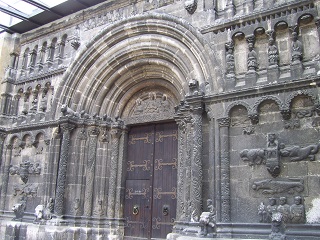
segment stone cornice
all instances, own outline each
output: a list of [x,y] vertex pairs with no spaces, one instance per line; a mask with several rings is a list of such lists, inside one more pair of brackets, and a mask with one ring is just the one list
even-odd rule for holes
[[320,86],[320,78],[314,77],[315,78],[310,78],[297,81],[288,81],[274,84],[270,84],[261,86],[255,86],[250,88],[240,89],[236,89],[232,91],[225,92],[217,94],[205,96],[203,101],[207,104],[211,104],[218,103],[224,101],[231,101],[245,99],[253,98],[267,95],[276,94],[301,90],[306,89],[313,89],[318,86]]

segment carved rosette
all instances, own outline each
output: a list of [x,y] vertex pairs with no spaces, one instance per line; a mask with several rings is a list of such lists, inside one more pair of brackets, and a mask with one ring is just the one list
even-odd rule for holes
[[99,133],[99,129],[95,127],[92,127],[89,131],[89,142],[88,159],[86,171],[86,187],[85,191],[84,210],[84,215],[87,216],[91,216],[92,212],[93,193],[94,185],[95,168],[96,162],[96,153],[98,137]]
[[122,131],[117,125],[116,127],[114,127],[110,130],[111,142],[111,147],[112,145],[111,152],[111,159],[110,170],[109,187],[108,198],[109,196],[108,205],[108,217],[110,218],[114,218],[115,214],[115,201],[116,197],[117,177],[117,173],[119,154],[119,148],[120,138]]
[[60,158],[58,172],[57,184],[56,189],[55,208],[55,212],[57,216],[61,216],[63,213],[64,199],[65,189],[66,177],[68,160],[69,156],[69,152],[70,138],[71,132],[75,127],[74,125],[67,123],[61,125],[62,135],[62,141],[60,154]]
[[230,118],[220,118],[222,119],[218,119],[218,121],[220,129],[220,150],[221,172],[221,221],[224,222],[230,222],[231,218],[230,215],[231,211],[230,196],[230,165],[229,142],[229,134]]

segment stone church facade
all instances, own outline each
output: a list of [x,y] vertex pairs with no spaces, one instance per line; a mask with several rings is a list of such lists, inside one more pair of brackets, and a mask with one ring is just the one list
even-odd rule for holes
[[8,34],[2,45],[1,62],[0,157],[0,239],[187,239],[204,238],[315,239],[320,237],[320,199],[319,195],[320,155],[320,105],[319,98],[320,70],[319,23],[320,0],[130,0],[109,0],[104,3],[23,34]]

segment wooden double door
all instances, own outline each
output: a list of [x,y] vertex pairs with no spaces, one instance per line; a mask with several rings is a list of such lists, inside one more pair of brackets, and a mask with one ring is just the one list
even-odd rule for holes
[[137,239],[166,238],[167,233],[172,232],[173,224],[176,216],[177,192],[177,148],[178,136],[177,125],[174,123],[163,123],[143,126],[136,126],[131,128],[128,136],[125,196],[124,216],[126,221],[125,226],[125,239]]

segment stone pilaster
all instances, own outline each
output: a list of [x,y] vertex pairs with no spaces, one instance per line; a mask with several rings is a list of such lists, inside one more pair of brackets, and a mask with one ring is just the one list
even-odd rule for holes
[[115,214],[115,201],[116,197],[117,179],[117,173],[119,154],[119,147],[121,132],[122,132],[120,128],[118,126],[114,126],[110,131],[111,139],[111,153],[110,174],[109,181],[108,202],[108,209],[107,214],[109,218],[114,218]]
[[74,125],[67,123],[60,125],[62,133],[62,142],[61,146],[59,163],[58,170],[57,184],[56,188],[55,207],[55,213],[58,217],[63,215],[64,199],[65,190],[66,178],[69,155],[70,138],[71,132],[75,127]]
[[98,128],[94,127],[89,130],[89,146],[87,163],[86,172],[86,182],[85,189],[84,210],[84,215],[88,217],[92,215],[92,208],[93,196],[94,182],[95,172],[96,160],[97,144],[99,132]]
[[225,222],[230,222],[231,218],[230,213],[231,213],[230,196],[230,169],[229,138],[229,134],[230,118],[220,118],[222,119],[218,119],[218,121],[220,129],[220,153],[221,175],[221,221],[227,223]]

